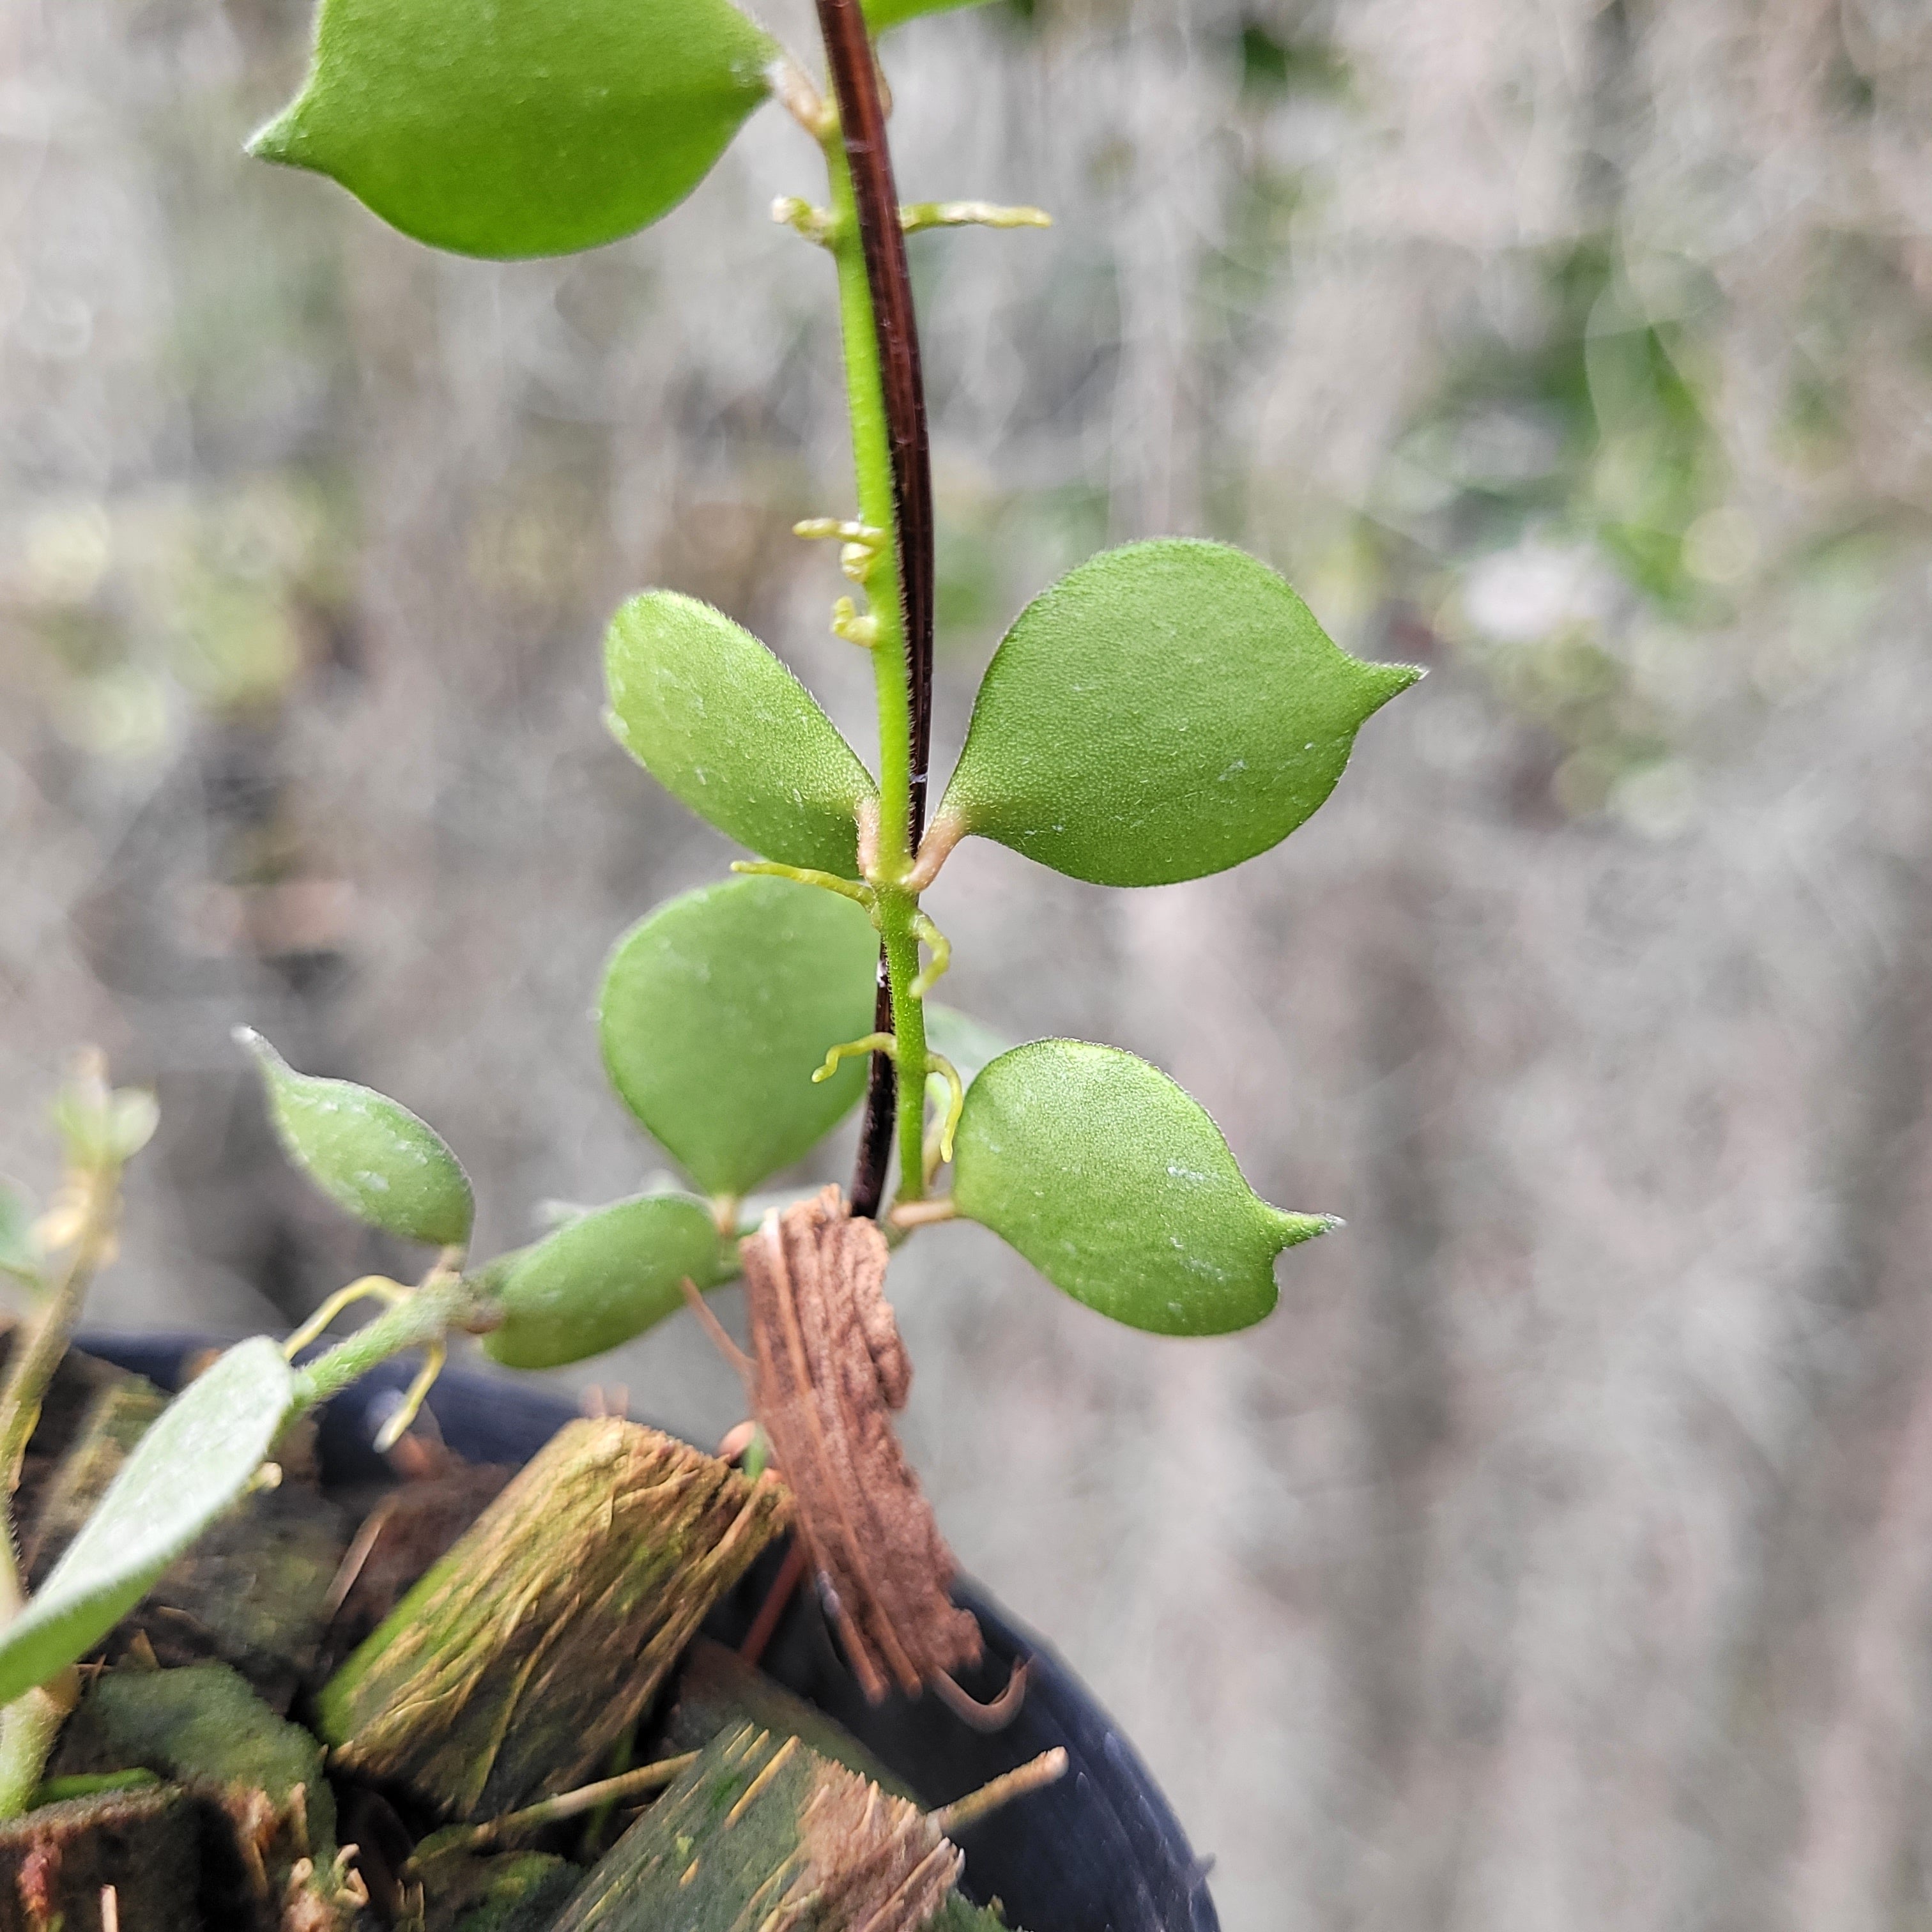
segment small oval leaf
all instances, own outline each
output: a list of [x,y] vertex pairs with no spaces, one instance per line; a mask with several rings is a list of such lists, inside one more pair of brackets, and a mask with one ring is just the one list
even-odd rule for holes
[[1130,1327],[1172,1335],[1212,1335],[1246,1327],[1266,1316],[1278,1298],[1272,1263],[1276,1252],[1335,1226],[1330,1217],[1284,1213],[1262,1202],[1247,1184],[1217,1126],[1197,1102],[1149,1064],[1118,1048],[1062,1039],[1021,1046],[990,1063],[970,1086],[956,1142],[952,1197],[959,1214],[993,1229],[1066,1293]]
[[704,1202],[683,1195],[655,1195],[625,1200],[585,1214],[528,1247],[500,1258],[483,1272],[485,1285],[507,1312],[503,1324],[483,1337],[484,1351],[502,1364],[524,1370],[550,1368],[598,1354],[635,1336],[683,1305],[682,1284],[687,1278],[703,1291],[735,1274],[735,1255],[728,1250]]
[[610,727],[621,744],[675,796],[722,831],[767,859],[857,878],[856,814],[861,802],[877,795],[872,776],[800,680],[760,640],[712,607],[680,593],[654,590],[630,598],[616,614],[606,638]]
[[1333,644],[1294,590],[1260,561],[1222,544],[1168,538],[1126,546],[1090,559],[1032,602],[1015,622],[991,662],[976,698],[965,746],[938,814],[1073,877],[1102,884],[1138,886],[1178,881],[1223,870],[1272,847],[1312,814],[1334,787],[1363,720],[1421,674],[1414,668],[1356,661]]
[[0,1634],[0,1706],[10,1702],[86,1655],[136,1604],[197,1536],[241,1496],[274,1442],[295,1400],[295,1376],[274,1342],[259,1336],[232,1348],[169,1405],[137,1444],[41,1588]]
[[665,904],[629,930],[615,947],[599,992],[598,1019],[604,1062],[614,1088],[634,1114],[709,1194],[741,1196],[810,1150],[860,1099],[866,1076],[862,1058],[844,1063],[822,1084],[812,1079],[831,1046],[872,1030],[878,938],[865,912],[850,900],[823,890],[772,877],[751,877],[700,888]]
[[440,1246],[466,1244],[473,1219],[473,1197],[469,1179],[453,1153],[431,1127],[400,1104],[374,1090],[349,1082],[304,1076],[293,1070],[262,1035],[244,1027],[235,1036],[258,1060],[277,1136],[290,1158],[338,1204],[365,1222],[405,1239]]
[[496,259],[563,254],[607,243],[657,220],[694,189],[771,88],[766,73],[780,52],[768,34],[724,0],[322,0],[310,70],[299,98],[249,143],[255,156],[328,174],[404,233],[443,249]]

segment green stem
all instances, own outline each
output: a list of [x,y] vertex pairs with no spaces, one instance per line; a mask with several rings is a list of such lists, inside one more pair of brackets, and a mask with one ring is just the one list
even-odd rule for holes
[[[45,1287],[45,1297],[31,1332],[18,1341],[0,1398],[0,1624],[11,1621],[25,1606],[26,1590],[17,1553],[13,1502],[27,1448],[39,1420],[47,1390],[66,1353],[92,1278],[112,1256],[119,1205],[122,1156],[108,1149],[106,1132],[92,1138],[76,1130],[70,1136],[68,1188],[78,1192],[78,1215],[60,1271]],[[0,1821],[17,1817],[31,1805],[62,1724],[79,1699],[80,1679],[70,1666],[0,1710]],[[104,1130],[115,1101],[106,1087],[104,1065],[95,1055],[86,1063],[69,1093],[77,1108],[93,1109]]]
[[928,1054],[922,999],[913,989],[920,970],[919,942],[912,923],[919,908],[916,893],[898,887],[884,887],[879,891],[878,915],[886,956],[892,1005],[897,1080],[897,1131],[900,1156],[898,1203],[921,1199],[925,1193],[923,1143]]
[[[20,1346],[0,1396],[0,1623],[10,1623],[28,1600],[14,1543],[14,1493],[43,1403],[87,1297],[87,1286],[110,1251],[120,1195],[120,1162],[104,1161],[70,1178],[85,1192],[80,1226],[61,1276],[50,1287],[32,1332]],[[81,1695],[80,1677],[68,1670],[0,1710],[0,1820],[16,1817],[32,1804],[62,1725]]]
[[48,1386],[65,1354],[93,1276],[110,1250],[117,1210],[120,1170],[116,1163],[105,1162],[74,1175],[72,1184],[86,1189],[80,1221],[60,1274],[49,1286],[36,1322],[18,1348],[0,1395],[0,1622],[11,1618],[22,1606],[25,1594],[16,1551],[11,1504],[26,1452],[38,1422]]
[[451,1330],[472,1330],[487,1324],[496,1306],[479,1282],[471,1276],[452,1274],[431,1276],[405,1299],[356,1330],[298,1374],[296,1412],[299,1414],[343,1391],[380,1364],[410,1349],[437,1344]]
[[896,1134],[899,1150],[898,1202],[920,1199],[925,1192],[922,1157],[927,1051],[922,1000],[911,989],[920,970],[918,940],[914,929],[919,896],[902,883],[912,867],[912,717],[902,590],[902,536],[893,485],[890,434],[876,321],[850,170],[840,131],[835,128],[823,140],[830,186],[831,218],[827,240],[837,267],[847,388],[860,521],[885,533],[864,585],[878,634],[872,650],[879,735],[880,800],[878,853],[872,878],[887,970],[892,1029],[896,1043]]
[[848,401],[860,523],[885,533],[864,585],[878,633],[872,651],[880,739],[880,812],[878,872],[886,880],[896,879],[909,867],[911,754],[910,695],[904,626],[900,533],[893,488],[891,453],[875,314],[868,278],[851,174],[840,131],[835,126],[823,142],[830,181],[832,218],[829,242],[837,268]]
[[926,1194],[926,1010],[913,985],[920,975],[920,943],[916,929],[920,895],[904,883],[914,862],[914,694],[906,637],[904,536],[892,478],[892,445],[879,342],[879,323],[844,133],[833,124],[822,139],[832,196],[827,242],[838,272],[838,304],[860,521],[886,533],[866,579],[866,593],[878,633],[871,655],[879,720],[879,848],[872,877],[896,1049],[896,1138],[898,1142],[898,1202],[919,1200]]
[[26,1694],[0,1712],[0,1822],[18,1818],[30,1808],[41,1784],[46,1766],[64,1722],[79,1700],[79,1673],[70,1666],[44,1684]]

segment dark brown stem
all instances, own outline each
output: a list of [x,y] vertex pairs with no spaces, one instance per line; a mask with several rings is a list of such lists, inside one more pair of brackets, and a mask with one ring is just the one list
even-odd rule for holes
[[931,727],[934,598],[934,526],[928,434],[915,314],[876,66],[859,0],[818,0],[818,11],[838,104],[843,144],[850,167],[876,326],[892,469],[910,713],[910,848],[916,852],[924,826]]
[[[934,594],[934,525],[928,444],[916,319],[876,65],[859,0],[816,0],[854,190],[877,332],[892,464],[910,705],[910,767],[908,850],[916,853],[924,830],[931,734]],[[896,1072],[890,1059],[873,1056],[850,1194],[854,1214],[873,1219],[883,1198],[896,1100]],[[876,1025],[890,1031],[892,1016],[882,952]]]
[[[872,1057],[850,1196],[851,1213],[860,1217],[877,1220],[883,1200],[895,1125],[896,1101],[896,1070],[894,1060],[887,1054],[876,1052]],[[882,946],[878,960],[874,1030],[889,1032],[893,1025],[886,956]]]

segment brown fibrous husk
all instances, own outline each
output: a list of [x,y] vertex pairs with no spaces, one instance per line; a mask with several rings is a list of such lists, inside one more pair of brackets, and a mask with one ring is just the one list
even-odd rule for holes
[[754,1352],[746,1372],[753,1408],[795,1502],[796,1520],[854,1671],[868,1698],[878,1701],[893,1684],[908,1695],[980,1658],[978,1624],[948,1595],[957,1566],[900,1444],[892,1418],[907,1401],[912,1372],[884,1288],[889,1248],[876,1222],[849,1215],[836,1186],[770,1216],[740,1246]]

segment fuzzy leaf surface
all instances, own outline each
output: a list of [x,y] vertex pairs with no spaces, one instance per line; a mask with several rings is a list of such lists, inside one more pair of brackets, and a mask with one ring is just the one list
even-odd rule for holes
[[471,1184],[456,1156],[436,1132],[412,1112],[374,1090],[349,1082],[305,1076],[294,1071],[262,1036],[243,1028],[236,1036],[257,1058],[277,1136],[290,1160],[337,1203],[363,1222],[405,1239],[440,1246],[466,1243],[475,1212]]
[[779,52],[768,34],[725,0],[322,0],[310,70],[298,98],[250,142],[251,154],[331,176],[387,222],[422,242],[467,254],[499,259],[566,254],[615,240],[656,220],[691,193],[770,89],[766,72]]
[[17,1618],[0,1633],[0,1703],[10,1702],[86,1654],[142,1597],[194,1539],[240,1496],[272,1446],[295,1400],[295,1376],[273,1341],[259,1336],[232,1347],[171,1402],[138,1442],[72,1544]]
[[870,773],[800,680],[760,640],[711,606],[680,593],[653,590],[632,598],[618,610],[607,636],[606,668],[610,728],[620,743],[675,796],[730,836],[772,860],[857,878],[856,812],[877,790]]
[[706,1203],[686,1195],[659,1194],[624,1200],[576,1218],[542,1240],[493,1262],[486,1274],[489,1288],[508,1311],[506,1322],[482,1340],[484,1352],[505,1365],[526,1370],[552,1367],[602,1353],[632,1338],[683,1306],[681,1283],[688,1278],[704,1291],[735,1272],[735,1256],[727,1252]]
[[822,1084],[811,1078],[832,1046],[872,1030],[878,938],[865,913],[850,900],[820,889],[770,877],[749,877],[698,889],[661,906],[624,935],[612,953],[599,993],[598,1021],[604,1063],[615,1089],[635,1117],[708,1193],[741,1196],[808,1151],[857,1102],[866,1076],[862,1058],[846,1062]]
[[1052,1039],[1018,1046],[988,1064],[969,1088],[955,1148],[953,1198],[959,1214],[992,1228],[1062,1290],[1099,1312],[1132,1327],[1171,1335],[1208,1335],[1240,1329],[1263,1318],[1276,1304],[1273,1258],[1282,1249],[1327,1231],[1329,1217],[1286,1213],[1264,1203],[1246,1183],[1216,1125],[1195,1100],[1149,1064],[1115,1047]]
[[1339,779],[1361,722],[1420,674],[1412,668],[1354,660],[1332,643],[1292,586],[1259,561],[1223,544],[1164,538],[1104,552],[1070,572],[1022,612],[994,656],[976,698],[967,740],[938,814],[1070,876],[1102,884],[1144,886],[1204,876],[1238,864],[1279,842],[1319,808]]

